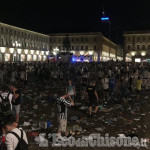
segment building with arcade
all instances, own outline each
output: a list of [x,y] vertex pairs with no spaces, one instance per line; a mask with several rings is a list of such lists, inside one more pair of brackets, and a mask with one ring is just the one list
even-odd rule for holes
[[114,43],[99,32],[81,33],[64,33],[50,34],[48,35],[21,28],[6,24],[2,23],[0,23],[0,61],[5,62],[24,61],[22,62],[35,61],[45,61],[49,59],[54,58],[59,61],[62,58],[58,57],[58,53],[62,52],[66,52],[64,47],[63,42],[66,37],[66,35],[68,35],[70,43],[70,45],[69,52],[73,53],[72,59],[75,61],[81,61],[86,62],[95,61],[99,61],[118,60],[122,60],[122,49],[118,48],[120,47]]

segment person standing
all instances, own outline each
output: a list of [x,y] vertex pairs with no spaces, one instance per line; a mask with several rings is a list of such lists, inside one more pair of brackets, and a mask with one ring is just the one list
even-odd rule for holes
[[113,75],[112,75],[110,79],[109,78],[109,83],[110,95],[114,95],[114,91],[116,84],[116,80]]
[[21,95],[21,91],[16,88],[12,83],[10,86],[10,88],[13,94],[14,98],[13,106],[15,111],[16,118],[16,122],[20,123],[19,122],[19,116],[20,110],[21,100],[20,102]]
[[136,85],[137,95],[137,99],[141,98],[140,97],[140,93],[142,85],[142,81],[140,77],[141,76],[138,76],[138,80],[136,81]]
[[68,93],[71,97],[74,102],[74,96],[76,96],[76,93],[75,86],[73,85],[71,80],[69,80],[68,85],[66,87],[66,93]]
[[92,106],[95,106],[95,110],[94,111],[95,115],[96,115],[98,108],[98,95],[95,88],[96,82],[94,81],[92,81],[90,85],[91,86],[88,86],[86,91],[88,95],[89,103],[89,116],[92,116]]
[[7,86],[5,85],[3,85],[2,88],[2,92],[0,94],[0,136],[1,134],[4,139],[5,137],[5,131],[3,127],[2,126],[3,122],[9,118],[11,116],[12,112],[12,104],[13,96],[9,91]]
[[121,101],[123,101],[125,107],[127,107],[128,103],[128,90],[125,84],[125,81],[123,80],[120,81],[120,85],[119,89],[120,91]]
[[[13,121],[10,119],[9,119],[5,122],[4,123],[4,127],[8,133],[7,132],[6,138],[6,142],[7,150],[11,150],[20,149],[20,146],[25,150],[28,150],[28,142],[27,137],[25,132],[21,129],[16,128],[16,126],[14,126],[14,121]],[[20,141],[20,144],[19,143]]]
[[4,74],[2,70],[0,70],[0,83],[3,84],[3,78]]
[[102,84],[103,90],[104,100],[107,99],[108,99],[109,95],[109,82],[108,75],[105,75],[103,79],[102,80]]
[[58,98],[57,97],[56,105],[57,103],[58,117],[58,121],[59,125],[58,130],[58,139],[60,139],[63,132],[64,133],[66,137],[67,136],[69,135],[66,129],[67,127],[67,108],[73,106],[74,106],[74,104],[73,100],[72,100],[70,95],[68,94],[66,94],[62,96]]

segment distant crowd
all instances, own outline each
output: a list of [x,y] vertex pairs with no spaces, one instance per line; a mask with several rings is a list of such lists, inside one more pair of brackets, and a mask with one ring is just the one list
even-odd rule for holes
[[[19,119],[20,107],[22,103],[23,99],[22,93],[27,95],[28,91],[28,84],[31,83],[40,84],[44,86],[49,86],[50,89],[56,89],[54,88],[64,87],[64,92],[58,93],[59,97],[57,98],[58,118],[59,122],[58,133],[61,135],[62,132],[66,132],[67,122],[67,107],[74,106],[76,102],[77,95],[80,99],[80,100],[85,99],[88,101],[89,113],[89,117],[92,117],[93,115],[97,115],[98,107],[101,101],[110,101],[116,94],[125,108],[129,107],[128,106],[128,97],[132,94],[136,95],[136,100],[140,100],[141,90],[147,90],[150,86],[150,63],[134,63],[116,62],[110,61],[112,62],[94,62],[86,63],[76,62],[72,63],[52,62],[35,62],[1,63],[0,66],[0,129],[1,127],[0,136],[0,143],[6,143],[7,149],[10,150],[16,149],[19,144],[18,136],[23,139],[23,143],[24,147],[27,147],[28,142],[26,134],[23,130],[19,128]],[[92,108],[94,105],[94,114],[92,114]],[[67,137],[70,134],[66,133]]]

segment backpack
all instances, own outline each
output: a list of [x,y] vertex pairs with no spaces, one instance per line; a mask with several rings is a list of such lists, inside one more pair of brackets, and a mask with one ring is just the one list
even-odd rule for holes
[[16,148],[14,149],[17,150],[28,150],[28,145],[23,138],[23,130],[20,129],[21,133],[21,138],[14,132],[8,132],[14,135],[14,137],[15,135],[18,140],[18,143]]
[[5,116],[7,116],[11,114],[11,105],[9,99],[9,97],[10,93],[8,93],[7,97],[4,99],[0,93],[0,97],[2,101],[1,105],[0,103],[2,114]]
[[22,93],[20,91],[20,100],[19,98],[20,104],[22,104],[24,103],[24,99]]

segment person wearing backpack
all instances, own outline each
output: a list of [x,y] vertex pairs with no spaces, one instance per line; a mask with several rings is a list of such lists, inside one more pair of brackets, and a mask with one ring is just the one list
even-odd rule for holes
[[10,87],[11,91],[13,92],[14,100],[13,105],[15,112],[16,118],[16,122],[20,123],[19,122],[19,115],[20,111],[21,99],[20,101],[21,97],[21,91],[17,89],[14,85],[15,84],[11,84]]
[[2,139],[5,139],[5,131],[2,126],[4,121],[8,119],[11,115],[12,111],[12,103],[13,95],[8,91],[8,87],[6,85],[2,85],[2,90],[0,94],[0,137],[1,135]]
[[3,85],[2,88],[2,92],[0,94],[0,113],[4,116],[2,117],[6,117],[10,115],[11,115],[12,106],[13,94],[10,93],[7,86],[5,85]]
[[27,137],[25,132],[21,129],[16,128],[13,123],[15,122],[11,119],[9,119],[5,122],[4,123],[4,128],[6,129],[7,133],[6,138],[6,142],[7,150],[28,150],[28,142]]

